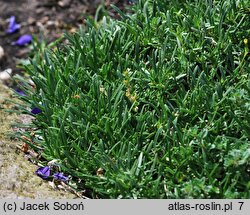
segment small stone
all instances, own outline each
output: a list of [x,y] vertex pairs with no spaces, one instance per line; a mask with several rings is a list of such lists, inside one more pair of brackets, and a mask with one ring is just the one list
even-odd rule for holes
[[48,16],[44,16],[44,17],[39,20],[39,21],[41,24],[45,24],[49,21],[49,17]]
[[71,2],[71,0],[62,0],[58,2],[58,5],[63,8],[68,7],[70,6]]
[[32,17],[28,17],[27,23],[30,25],[34,25],[36,23],[36,19]]
[[3,58],[4,54],[4,48],[3,50],[2,46],[0,46],[0,60]]
[[10,68],[9,68],[1,72],[0,73],[0,80],[5,81],[11,78],[12,69]]
[[56,185],[55,185],[54,181],[50,181],[48,182],[49,186],[50,186],[54,189],[56,189]]

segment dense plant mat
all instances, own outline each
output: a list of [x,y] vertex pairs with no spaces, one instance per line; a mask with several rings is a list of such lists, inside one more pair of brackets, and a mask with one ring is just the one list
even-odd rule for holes
[[[250,79],[249,55],[250,15],[249,0],[199,1],[183,1],[141,0],[134,7],[130,15],[124,14],[116,8],[122,18],[117,21],[105,16],[101,21],[88,20],[86,26],[73,35],[66,34],[67,44],[59,44],[50,48],[41,50],[26,68],[34,83],[35,88],[19,77],[20,86],[24,93],[19,98],[26,104],[19,107],[24,112],[36,117],[30,126],[33,130],[33,142],[27,143],[41,155],[45,161],[56,159],[64,173],[72,177],[72,186],[87,190],[92,198],[250,198],[250,150],[249,146],[250,128]],[[28,131],[26,136],[30,138]]]

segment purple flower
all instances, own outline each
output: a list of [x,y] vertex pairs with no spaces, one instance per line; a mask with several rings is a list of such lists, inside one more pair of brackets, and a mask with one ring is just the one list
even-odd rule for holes
[[33,114],[38,114],[42,112],[42,110],[36,107],[32,109],[31,112]]
[[43,179],[47,179],[50,175],[50,167],[48,166],[44,166],[46,167],[42,167],[38,168],[36,172],[35,173]]
[[64,173],[60,173],[58,172],[53,174],[54,179],[59,180],[65,182],[69,180],[70,179],[62,174]]
[[9,34],[11,34],[15,32],[20,29],[20,24],[17,24],[15,21],[15,16],[11,16],[9,20],[9,24],[8,28],[6,32]]
[[32,38],[32,36],[28,34],[21,36],[17,41],[12,44],[16,45],[23,46],[31,42]]
[[26,94],[21,90],[19,89],[14,90],[20,95],[22,96],[26,96]]

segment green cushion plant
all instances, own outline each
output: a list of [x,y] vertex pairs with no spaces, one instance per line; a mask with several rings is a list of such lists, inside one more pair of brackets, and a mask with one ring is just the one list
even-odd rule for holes
[[41,113],[34,115],[35,119],[29,127],[36,128],[35,133],[40,138],[35,138],[32,147],[41,153],[43,158],[47,160],[57,159],[65,173],[71,175],[78,188],[90,190],[92,197],[107,198],[250,198],[250,178],[249,171],[250,149],[249,145],[250,129],[250,89],[249,42],[250,36],[248,0],[238,1],[234,0],[214,1],[205,0],[185,1],[140,0],[133,8],[131,14],[126,14],[114,7],[121,17],[119,21],[104,16],[99,22],[88,20],[87,25],[74,34],[65,34],[66,44],[59,44],[55,47],[42,49],[25,68],[35,84],[35,89],[22,79],[22,89],[27,95],[19,97],[24,103],[21,108],[25,113],[30,113],[27,107],[41,109]]

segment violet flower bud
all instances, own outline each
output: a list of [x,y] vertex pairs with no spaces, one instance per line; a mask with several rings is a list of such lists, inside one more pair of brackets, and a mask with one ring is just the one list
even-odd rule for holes
[[38,114],[42,112],[42,110],[36,107],[32,109],[31,112],[33,114]]
[[26,96],[26,94],[21,90],[17,88],[15,91],[17,91],[15,92],[22,96]]
[[11,16],[9,20],[9,24],[8,28],[6,32],[9,34],[11,34],[15,32],[20,29],[21,26],[15,22],[15,16]]
[[56,172],[58,173],[54,173],[53,177],[55,178],[53,179],[59,180],[65,182],[66,182],[70,179],[62,174],[64,173],[62,173]]
[[46,167],[42,167],[38,168],[36,172],[35,173],[43,179],[47,179],[50,175],[50,167],[48,166],[44,166]]
[[32,40],[32,36],[28,34],[21,36],[17,41],[12,44],[16,45],[23,46],[31,42]]

